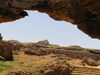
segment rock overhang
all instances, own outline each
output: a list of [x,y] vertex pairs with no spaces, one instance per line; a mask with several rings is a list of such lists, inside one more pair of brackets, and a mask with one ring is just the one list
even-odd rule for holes
[[61,21],[61,20],[69,22],[73,24],[77,25],[78,29],[79,29],[90,36],[90,37],[95,38],[96,38],[100,39],[100,1],[98,0],[0,0],[0,23],[12,21],[14,21],[18,19],[23,18],[26,16],[28,16],[28,13],[25,11],[23,10],[38,10],[40,12],[46,13],[52,18],[56,20]]

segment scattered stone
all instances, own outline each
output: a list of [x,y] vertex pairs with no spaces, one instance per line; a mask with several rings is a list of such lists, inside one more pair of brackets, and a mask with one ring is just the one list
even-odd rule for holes
[[11,71],[6,74],[7,75],[28,75],[28,74],[22,71]]
[[49,54],[48,51],[40,49],[35,49],[37,50],[25,50],[25,54],[35,55],[40,56]]
[[84,57],[83,56],[82,62],[84,66],[84,62],[85,63],[91,66],[98,66],[97,62],[94,60],[90,58]]
[[44,75],[54,75],[54,71],[52,70],[48,70],[44,72]]
[[55,55],[50,56],[53,58],[58,57]]
[[63,65],[59,62],[53,62],[47,65],[48,68],[53,68],[53,70],[48,70],[44,72],[44,75],[70,75],[70,74],[73,70],[75,68],[66,62],[66,63],[67,64]]
[[0,61],[5,61],[6,59],[4,57],[0,56]]
[[99,61],[98,59],[97,64],[100,65],[100,60]]

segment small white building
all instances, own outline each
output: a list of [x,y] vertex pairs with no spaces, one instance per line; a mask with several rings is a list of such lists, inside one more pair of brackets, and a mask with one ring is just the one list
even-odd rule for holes
[[38,44],[45,45],[49,45],[49,41],[47,40],[42,40],[36,43]]

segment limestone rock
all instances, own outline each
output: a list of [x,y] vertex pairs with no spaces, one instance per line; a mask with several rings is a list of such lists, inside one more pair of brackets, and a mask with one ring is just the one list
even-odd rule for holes
[[4,57],[6,60],[13,60],[13,57],[12,50],[11,46],[10,46],[6,44],[1,43],[0,46],[0,56]]
[[51,53],[45,50],[40,49],[30,50],[26,49],[28,50],[25,50],[25,54],[36,55],[38,56],[50,54],[48,53]]
[[47,40],[42,40],[36,43],[38,44],[45,45],[49,45],[49,41]]
[[70,75],[71,73],[74,69],[74,67],[68,64],[69,65],[63,65],[59,62],[55,62],[57,63],[51,63],[50,62],[49,67],[51,67],[55,70],[48,70],[44,72],[44,75]]
[[99,38],[100,40],[100,0],[0,0],[0,23],[5,22],[13,21],[18,19],[23,18],[28,15],[26,11],[23,10],[39,10],[37,11],[46,13],[52,18],[59,21],[63,20],[69,22],[73,24],[76,24],[79,29],[93,38]]
[[97,62],[90,58],[84,57],[83,58],[82,63],[84,64],[85,63],[91,66],[98,66]]
[[6,74],[7,75],[32,75],[32,73],[28,74],[22,71],[11,71]]
[[[13,60],[13,54],[12,54],[12,49],[11,46],[4,42],[2,42],[2,37],[0,33],[0,56],[2,56],[2,58],[0,57],[1,60]],[[2,43],[1,42],[2,42]]]
[[100,50],[90,50],[89,52],[91,53],[100,55]]
[[5,58],[1,56],[0,57],[0,61],[5,61]]
[[52,70],[48,70],[44,72],[44,75],[54,75],[54,71]]

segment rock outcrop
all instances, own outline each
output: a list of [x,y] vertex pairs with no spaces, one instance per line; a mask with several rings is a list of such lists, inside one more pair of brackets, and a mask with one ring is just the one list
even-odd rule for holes
[[4,22],[13,21],[24,17],[28,15],[24,10],[39,10],[37,11],[46,13],[52,18],[56,20],[60,20],[59,21],[63,20],[71,23],[76,24],[79,29],[93,38],[99,38],[100,40],[100,0],[0,0],[0,23]]
[[82,64],[86,63],[87,64],[91,66],[98,66],[98,63],[94,60],[90,58],[84,57],[83,56]]
[[2,38],[0,33],[0,61],[1,59],[4,60],[13,60],[13,58],[12,47],[6,42],[2,41]]
[[55,62],[57,63],[50,63],[48,66],[53,68],[53,70],[48,70],[44,72],[44,75],[70,75],[70,74],[74,69],[76,67],[72,66],[66,62],[65,63],[67,64],[63,65],[59,62]]
[[47,40],[42,40],[36,43],[38,44],[45,45],[49,45],[49,41]]
[[3,43],[0,43],[0,56],[1,56],[7,60],[13,60],[13,55],[11,46],[8,45]]
[[0,33],[0,44],[2,41],[2,37]]
[[32,75],[32,73],[28,73],[21,71],[11,71],[5,74],[6,75]]

